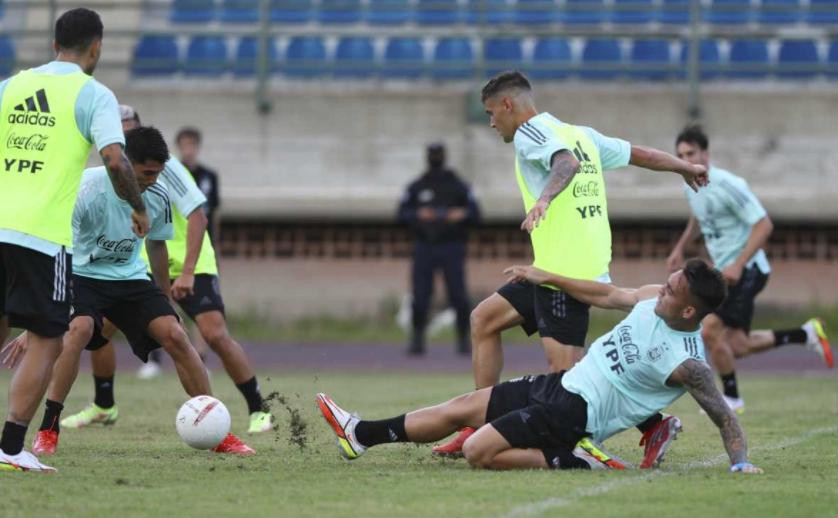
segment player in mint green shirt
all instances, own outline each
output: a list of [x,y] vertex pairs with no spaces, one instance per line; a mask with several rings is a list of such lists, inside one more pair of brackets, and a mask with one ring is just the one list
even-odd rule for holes
[[463,453],[472,466],[485,469],[582,468],[626,469],[627,464],[613,457],[596,444],[666,408],[687,391],[719,427],[730,461],[730,472],[761,473],[760,469],[748,463],[746,439],[737,419],[713,383],[712,373],[704,360],[700,321],[721,303],[727,291],[720,273],[699,259],[689,261],[681,271],[671,274],[664,285],[650,285],[635,289],[624,289],[594,281],[569,279],[529,266],[517,266],[506,270],[514,279],[557,287],[594,306],[629,312],[629,316],[595,342],[585,357],[568,371],[520,378],[469,393],[442,404],[421,409],[387,419],[367,421],[345,411],[324,394],[317,395],[318,407],[337,437],[340,454],[352,460],[374,445],[396,442],[428,443],[442,438],[465,426],[479,428],[464,444]]
[[767,283],[771,269],[763,249],[774,227],[765,210],[744,179],[711,164],[708,138],[700,126],[688,126],[676,138],[676,151],[680,158],[709,168],[710,185],[698,192],[684,191],[692,213],[685,231],[667,260],[670,272],[680,268],[684,260],[684,248],[701,235],[715,267],[721,270],[730,287],[728,299],[704,321],[704,338],[710,350],[710,355],[722,381],[726,401],[737,412],[744,412],[744,400],[740,397],[736,379],[734,358],[739,358],[776,347],[793,344],[804,346],[820,355],[829,367],[833,366],[832,354],[822,321],[814,317],[798,328],[782,330],[750,330],[755,298]]

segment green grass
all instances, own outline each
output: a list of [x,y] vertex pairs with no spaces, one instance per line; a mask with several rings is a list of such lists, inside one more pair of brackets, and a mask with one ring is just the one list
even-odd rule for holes
[[[225,401],[233,417],[233,427],[259,454],[251,458],[226,457],[192,450],[180,442],[174,429],[174,415],[185,397],[173,375],[146,383],[122,374],[116,385],[121,417],[116,426],[63,431],[59,453],[47,461],[61,470],[54,476],[13,473],[0,474],[4,516],[136,516],[140,515],[213,516],[504,516],[515,509],[540,515],[593,516],[827,516],[837,509],[836,429],[800,440],[809,431],[837,425],[838,419],[838,380],[834,377],[808,378],[742,376],[740,384],[747,395],[748,411],[742,418],[753,453],[752,460],[766,469],[766,475],[750,477],[726,473],[725,464],[689,469],[685,466],[724,453],[717,431],[689,398],[681,398],[672,410],[682,418],[686,431],[675,444],[662,470],[655,472],[480,472],[469,469],[463,461],[441,461],[431,457],[427,446],[387,445],[372,450],[351,464],[340,459],[330,433],[314,408],[313,394],[324,390],[344,406],[372,419],[390,416],[423,404],[438,402],[469,388],[469,375],[261,373],[262,392],[280,391],[301,414],[307,425],[307,445],[303,450],[290,443],[288,411],[277,407],[278,431],[255,437],[244,437],[246,414],[242,398],[223,373],[214,374],[215,395]],[[608,441],[608,447],[628,460],[639,462],[638,433],[632,429]],[[88,374],[82,374],[66,405],[66,413],[75,412],[89,401],[91,385]],[[8,387],[8,374],[0,376],[0,386]],[[781,448],[776,445],[787,440],[801,441]]]

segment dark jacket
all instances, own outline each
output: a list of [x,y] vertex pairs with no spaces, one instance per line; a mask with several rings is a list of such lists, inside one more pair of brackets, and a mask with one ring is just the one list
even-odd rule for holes
[[[429,170],[408,186],[399,205],[397,217],[400,223],[410,225],[418,241],[429,243],[464,242],[467,237],[467,227],[480,222],[480,210],[468,184],[459,179],[453,170],[443,169]],[[457,223],[450,223],[445,220],[446,211],[453,208],[464,208],[468,217]],[[429,207],[437,212],[437,218],[433,221],[420,221],[417,216],[419,209]]]

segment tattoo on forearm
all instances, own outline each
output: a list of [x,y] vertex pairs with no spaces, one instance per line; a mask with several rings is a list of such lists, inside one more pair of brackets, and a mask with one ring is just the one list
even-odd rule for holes
[[576,159],[569,151],[560,151],[554,155],[553,161],[551,167],[551,173],[547,184],[542,193],[541,198],[551,201],[563,191],[569,184],[580,167],[580,163]]
[[117,195],[124,200],[136,211],[141,212],[145,210],[145,206],[141,194],[139,186],[133,172],[132,166],[123,152],[114,153],[113,150],[103,149],[101,156]]

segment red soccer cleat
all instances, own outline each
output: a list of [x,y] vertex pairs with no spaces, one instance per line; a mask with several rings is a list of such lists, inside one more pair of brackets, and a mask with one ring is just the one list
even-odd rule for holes
[[676,439],[678,433],[683,429],[680,420],[674,416],[668,416],[663,419],[653,428],[645,432],[639,444],[641,446],[645,446],[644,453],[644,459],[640,465],[640,469],[647,469],[652,467],[656,467],[661,463],[668,448],[672,441]]
[[59,437],[59,432],[52,430],[39,430],[37,433],[33,442],[32,451],[34,454],[41,455],[51,455],[55,453],[57,448]]
[[444,457],[457,458],[463,457],[462,449],[465,442],[470,436],[476,432],[476,429],[472,427],[465,427],[459,431],[457,435],[450,442],[437,446],[432,449],[432,454]]
[[217,453],[225,453],[245,456],[254,455],[256,451],[244,443],[232,433],[228,433],[224,440],[215,447],[210,450]]

